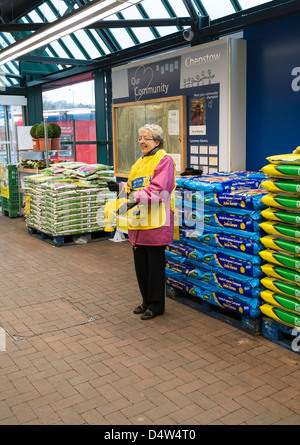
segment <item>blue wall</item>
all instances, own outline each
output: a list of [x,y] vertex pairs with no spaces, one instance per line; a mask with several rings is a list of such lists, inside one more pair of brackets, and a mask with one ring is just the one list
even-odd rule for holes
[[[277,154],[290,153],[300,144],[300,19],[300,15],[282,19],[244,31],[244,37],[247,41],[247,103],[246,166],[247,170],[257,170],[268,163],[265,157]],[[299,67],[298,79],[292,75],[292,71],[295,67]],[[292,86],[292,79],[299,91],[293,91]]]

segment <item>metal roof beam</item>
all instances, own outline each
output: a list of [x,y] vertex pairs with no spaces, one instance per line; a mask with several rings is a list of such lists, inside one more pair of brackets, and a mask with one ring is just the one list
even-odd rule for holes
[[[114,52],[120,50],[120,46],[118,42],[110,31],[109,29],[96,29],[96,32],[100,38],[104,43],[110,52]],[[79,8],[86,4],[88,0],[64,0],[71,5],[76,3],[77,4]]]
[[9,73],[2,71],[0,71],[0,77],[4,77],[18,79],[18,80],[23,78],[22,77],[22,76],[17,74]]
[[39,29],[46,25],[44,24],[46,23],[7,23],[3,24],[4,23],[0,24],[0,32],[17,32],[17,31],[21,32],[30,31],[34,31]]
[[[139,27],[164,26],[190,26],[194,21],[189,17],[175,17],[173,18],[151,19],[141,19],[143,20],[136,19],[128,20],[124,19],[120,20],[111,20],[99,21],[92,24],[82,29],[124,28]],[[49,23],[15,23],[13,24],[0,24],[0,32],[14,32],[18,31],[20,32],[40,30],[44,26]]]
[[161,51],[166,51],[177,48],[182,47],[188,43],[182,38],[182,31],[168,36],[162,37],[156,40],[115,52],[115,53],[94,60],[88,65],[80,68],[74,67],[75,68],[66,69],[64,73],[61,71],[54,74],[46,75],[43,79],[38,79],[28,82],[27,86],[29,87],[45,83],[62,78],[73,76],[87,72],[100,69],[105,69],[131,61],[133,61],[146,56],[155,55],[161,53]]
[[[201,0],[194,0],[195,4],[197,7],[202,17],[203,16],[208,16],[208,14]],[[185,2],[190,2],[190,0],[182,0]]]
[[295,14],[300,13],[300,2],[297,0],[274,0],[270,2],[232,14],[210,22],[210,26],[208,26],[199,30],[200,37],[203,38],[210,37],[215,38],[245,29],[250,27],[255,26]]
[[55,64],[80,66],[89,64],[91,62],[85,59],[84,60],[80,59],[55,57],[50,57],[35,56],[25,55],[19,57],[14,60],[16,60],[24,62],[28,62],[46,64]]
[[[136,6],[137,9],[143,18],[143,20],[145,19],[149,19],[149,16],[146,11],[144,7],[141,3],[138,3]],[[161,37],[159,32],[158,31],[155,26],[151,26],[150,29],[152,33],[156,39]]]
[[[210,25],[199,30],[199,41],[196,43],[201,43],[208,38],[218,38],[244,29],[248,27],[259,25],[265,23],[300,12],[300,2],[297,0],[274,0],[272,8],[269,3],[262,7],[262,5],[247,10],[247,12],[243,11],[215,20],[211,21]],[[43,78],[28,82],[28,86],[32,86],[45,83],[57,79],[77,75],[81,73],[98,69],[105,69],[140,58],[142,58],[185,46],[192,44],[184,40],[182,32],[178,32],[171,35],[156,39],[150,42],[122,50],[114,53],[94,60],[88,65],[81,67],[68,68],[54,74],[47,75]]]
[[243,9],[240,4],[239,1],[240,0],[230,0],[230,1],[234,8],[236,12],[238,12],[242,10]]
[[198,14],[194,7],[194,6],[191,1],[192,0],[183,0],[183,2],[189,14],[191,19],[193,19],[194,22],[197,22],[198,20],[199,15]]
[[194,21],[189,17],[181,17],[175,18],[176,17],[172,18],[152,19],[149,18],[137,19],[128,20],[128,19],[116,21],[117,20],[112,20],[98,21],[84,29],[93,28],[125,28],[142,27],[165,26],[190,26]]

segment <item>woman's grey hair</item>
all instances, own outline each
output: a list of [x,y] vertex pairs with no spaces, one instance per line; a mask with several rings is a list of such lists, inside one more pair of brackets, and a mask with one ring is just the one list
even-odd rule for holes
[[140,128],[139,129],[139,134],[142,132],[147,132],[150,136],[151,134],[152,138],[156,141],[159,141],[161,149],[163,147],[164,143],[164,133],[162,129],[159,125],[153,124],[146,124]]

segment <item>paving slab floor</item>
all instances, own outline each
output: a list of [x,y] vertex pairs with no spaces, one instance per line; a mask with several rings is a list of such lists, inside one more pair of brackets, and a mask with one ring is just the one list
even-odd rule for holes
[[0,350],[0,425],[260,425],[300,425],[300,355],[259,336],[254,336],[170,298],[166,298],[166,311],[164,315],[148,321],[142,321],[139,315],[133,315],[133,308],[141,302],[133,265],[132,252],[129,242],[114,242],[107,240],[60,247],[56,247],[29,235],[24,218],[10,218],[1,214],[0,219]]

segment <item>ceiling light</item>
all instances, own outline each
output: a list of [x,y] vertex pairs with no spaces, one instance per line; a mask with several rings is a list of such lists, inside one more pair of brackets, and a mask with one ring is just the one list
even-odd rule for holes
[[101,20],[126,8],[140,2],[142,0],[91,0],[91,1],[78,9],[66,15],[51,23],[47,24],[39,30],[21,39],[15,43],[0,51],[0,66],[4,64],[38,48],[46,45],[58,39],[85,27],[97,21]]

